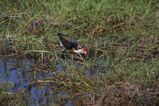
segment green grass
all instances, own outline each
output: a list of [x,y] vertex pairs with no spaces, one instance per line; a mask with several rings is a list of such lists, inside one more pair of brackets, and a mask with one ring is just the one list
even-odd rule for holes
[[[51,62],[53,68],[60,59],[59,55],[60,51],[56,49],[57,41],[56,33],[59,32],[67,33],[69,37],[70,35],[76,38],[82,46],[86,46],[90,49],[88,58],[83,62],[83,66],[79,73],[70,72],[76,76],[80,73],[81,75],[74,79],[73,75],[70,80],[72,84],[77,82],[81,84],[88,82],[92,83],[87,88],[87,84],[84,84],[85,89],[80,88],[78,92],[86,92],[90,91],[99,94],[109,86],[116,83],[121,82],[129,81],[131,83],[136,83],[142,85],[148,85],[155,82],[158,75],[159,57],[159,38],[159,14],[158,7],[159,3],[158,0],[111,0],[60,0],[56,1],[52,0],[36,0],[32,1],[20,0],[2,0],[0,3],[1,4],[0,11],[0,38],[3,39],[2,45],[0,47],[1,48],[7,51],[6,48],[10,48],[14,50],[14,54],[19,55],[23,54],[26,56],[30,56],[39,58],[39,60],[44,59],[50,56],[53,58],[49,61]],[[102,68],[99,72],[99,77],[95,80],[83,77],[83,73],[91,67],[95,65],[98,60],[100,64],[110,66],[110,72],[106,75]],[[36,26],[32,26],[34,20],[40,20],[43,22]],[[63,60],[62,63],[66,67],[72,67],[72,65],[69,65],[66,60]],[[11,47],[5,46],[7,42],[11,42]],[[12,37],[11,40],[7,41],[9,35]]]

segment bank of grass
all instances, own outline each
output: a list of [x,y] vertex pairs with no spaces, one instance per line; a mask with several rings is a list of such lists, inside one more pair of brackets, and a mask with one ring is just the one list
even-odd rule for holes
[[[125,80],[126,81],[133,85],[135,83],[143,85],[150,85],[155,82],[157,77],[159,73],[158,71],[159,61],[158,63],[159,55],[159,14],[158,7],[159,3],[158,0],[134,0],[136,1],[128,0],[79,0],[62,0],[58,1],[48,0],[49,1],[41,0],[28,1],[24,0],[7,0],[3,1],[4,0],[0,1],[1,6],[0,13],[1,11],[0,20],[0,31],[1,39],[3,39],[1,43],[1,55],[8,54],[14,54],[22,56],[28,56],[32,58],[37,58],[40,60],[47,60],[49,57],[49,63],[51,63],[53,69],[55,64],[59,61],[60,55],[59,57],[60,50],[57,50],[57,42],[56,33],[59,32],[67,33],[69,37],[70,35],[76,38],[82,46],[87,46],[90,50],[89,55],[85,61],[83,62],[84,66],[83,70],[95,65],[97,61],[102,64],[106,64],[110,69],[112,71],[107,74],[100,70],[98,79],[94,80],[94,84],[90,85],[86,91],[82,89],[77,91],[88,92],[88,89],[93,92],[100,94],[102,88],[106,93],[109,86],[114,85],[119,82],[125,84]],[[82,76],[76,75],[81,80],[74,80],[83,84],[83,81],[89,81],[89,79]],[[65,67],[70,67],[65,60],[61,63],[68,65]],[[12,37],[8,41],[8,36]],[[105,99],[103,95],[103,104]],[[13,49],[10,51],[8,50]]]

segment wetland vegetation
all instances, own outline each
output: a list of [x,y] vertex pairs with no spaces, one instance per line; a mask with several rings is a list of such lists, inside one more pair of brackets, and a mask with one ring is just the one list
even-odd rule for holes
[[[0,0],[0,15],[0,105],[4,106],[33,105],[39,106],[46,105],[50,106],[54,105],[79,106],[90,106],[94,105],[101,106],[114,106],[119,105],[124,106],[133,105],[159,105],[159,0]],[[59,46],[56,34],[59,32],[65,33],[67,36],[76,38],[80,45],[89,49],[89,53],[85,60],[80,60],[78,55],[62,52],[61,53],[62,48]]]

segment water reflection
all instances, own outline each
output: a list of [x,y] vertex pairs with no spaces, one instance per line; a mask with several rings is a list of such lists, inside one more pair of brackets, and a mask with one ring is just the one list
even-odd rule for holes
[[[31,77],[29,76],[30,72],[34,65],[34,60],[24,59],[18,60],[20,59],[13,58],[9,58],[7,59],[1,59],[0,62],[0,85],[10,85],[6,87],[6,92],[15,93],[17,93],[25,90],[24,97],[27,99],[28,105],[35,106],[40,105],[40,106],[57,104],[56,101],[58,101],[58,96],[61,95],[65,96],[67,92],[63,93],[58,93],[57,95],[53,94],[52,88],[50,88],[50,84],[48,83],[44,84],[42,87],[35,84],[30,85],[29,83],[34,80],[37,79],[43,79],[54,75],[53,74],[52,72],[45,71],[47,72],[41,71],[37,72],[34,76],[35,77]],[[71,100],[67,100],[69,101],[64,104],[67,106],[73,106],[72,102]],[[57,65],[57,67],[58,71],[62,67]]]
[[[53,89],[55,89],[49,84],[51,83],[46,83],[41,86],[35,83],[31,84],[30,83],[36,80],[40,80],[52,77],[54,76],[54,72],[44,71],[39,71],[35,73],[30,73],[34,66],[35,65],[34,60],[29,59],[25,59],[9,58],[7,59],[1,59],[0,62],[0,85],[4,85],[6,84],[10,85],[6,87],[6,92],[16,93],[20,92],[25,91],[23,95],[26,100],[28,105],[35,106],[54,105],[52,104],[56,105],[61,104],[67,106],[74,106],[73,102],[70,97],[69,99],[69,94],[65,91],[63,91],[55,93]],[[100,64],[98,64],[94,66],[84,73],[89,77],[98,75],[98,71],[100,70]],[[63,64],[57,63],[55,66],[56,69],[55,69],[57,73],[63,72],[65,66]],[[77,63],[76,66],[77,69],[80,69],[82,66],[82,64]],[[104,69],[107,70],[106,66]]]

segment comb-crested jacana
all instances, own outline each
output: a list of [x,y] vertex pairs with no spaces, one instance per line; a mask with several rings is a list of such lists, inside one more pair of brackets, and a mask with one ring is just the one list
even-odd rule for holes
[[84,54],[86,56],[88,53],[88,49],[86,48],[79,48],[78,42],[73,38],[68,37],[61,33],[57,33],[58,38],[59,36],[59,41],[61,46],[65,47],[66,50],[70,50],[77,54]]

